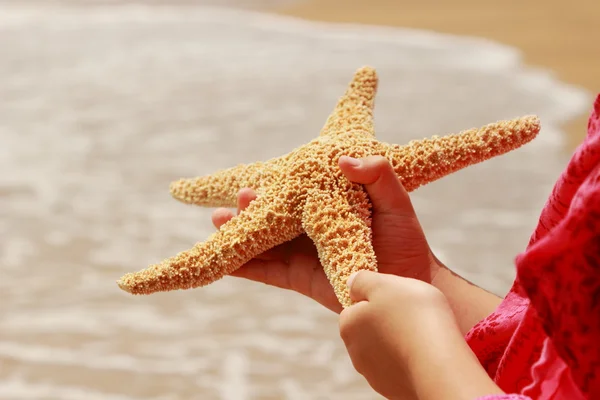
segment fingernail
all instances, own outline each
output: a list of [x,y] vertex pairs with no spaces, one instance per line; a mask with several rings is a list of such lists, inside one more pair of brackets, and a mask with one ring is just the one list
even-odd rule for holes
[[347,159],[347,162],[352,166],[356,168],[356,167],[360,167],[362,165],[362,161],[358,159],[351,157],[347,156],[343,156]]
[[355,272],[351,274],[347,280],[347,287],[350,289],[355,278],[359,272]]

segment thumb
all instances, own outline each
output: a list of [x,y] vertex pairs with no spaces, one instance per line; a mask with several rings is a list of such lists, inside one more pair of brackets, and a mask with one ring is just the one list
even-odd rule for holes
[[351,274],[348,279],[347,282],[350,297],[353,302],[358,302],[366,300],[368,301],[380,283],[379,273],[367,270],[362,270]]
[[343,173],[350,181],[364,185],[373,204],[373,211],[379,213],[410,215],[414,215],[414,210],[408,194],[400,182],[392,167],[387,159],[381,156],[371,156],[360,159],[343,156],[339,158],[339,165]]

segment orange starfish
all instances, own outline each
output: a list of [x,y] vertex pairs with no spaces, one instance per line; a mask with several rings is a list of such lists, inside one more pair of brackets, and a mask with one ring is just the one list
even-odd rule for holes
[[118,282],[119,288],[134,294],[149,294],[154,292],[194,288],[209,284],[231,273],[256,256],[305,232],[315,243],[321,263],[341,304],[345,307],[351,304],[346,288],[346,280],[352,272],[360,270],[377,270],[377,262],[372,246],[371,205],[364,187],[346,180],[338,165],[339,156],[345,155],[360,158],[372,155],[380,155],[388,158],[405,189],[410,191],[465,167],[505,153],[532,140],[540,130],[539,120],[532,116],[492,124],[453,135],[410,142],[404,146],[379,142],[374,138],[373,111],[378,79],[374,69],[365,67],[357,71],[349,87],[326,122],[319,137],[281,157],[220,171],[208,176],[179,180],[171,185],[171,195],[185,203],[207,206],[235,207],[237,191],[245,187],[253,188],[258,196],[245,210],[225,224],[206,241],[197,244],[191,249],[141,271],[123,276]]

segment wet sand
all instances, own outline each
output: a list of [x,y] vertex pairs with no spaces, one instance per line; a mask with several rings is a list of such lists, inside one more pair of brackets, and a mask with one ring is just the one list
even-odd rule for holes
[[[489,2],[474,0],[432,0],[423,2],[403,0],[309,0],[276,9],[276,13],[321,21],[394,26],[422,29],[445,33],[476,36],[490,39],[522,49],[527,63],[548,68],[561,80],[587,89],[594,93],[600,92],[600,1],[590,0],[575,0],[567,2],[560,0],[545,0]],[[565,125],[568,138],[567,151],[571,151],[585,135],[588,115],[584,113]]]

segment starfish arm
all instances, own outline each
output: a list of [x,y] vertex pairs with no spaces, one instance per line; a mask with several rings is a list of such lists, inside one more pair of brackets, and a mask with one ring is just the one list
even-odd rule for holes
[[273,162],[257,162],[252,164],[242,165],[219,171],[213,174],[196,178],[182,179],[171,183],[170,188],[171,195],[176,199],[184,203],[210,207],[235,207],[237,200],[237,194],[240,189],[247,187],[257,190],[264,186],[270,181],[273,171]]
[[261,196],[251,203],[245,210],[225,224],[206,241],[197,244],[191,249],[141,271],[125,275],[117,283],[122,290],[135,294],[150,294],[156,292],[186,289],[204,286],[220,279],[236,270],[256,256],[280,244],[299,236],[302,231],[300,219],[295,218],[288,212],[285,204],[274,196]]
[[522,118],[489,124],[481,128],[464,131],[458,134],[409,142],[406,146],[390,145],[385,145],[381,154],[390,160],[396,173],[407,191],[411,191],[466,167],[506,153],[523,145],[535,138],[540,129],[540,120],[534,116],[528,116]]
[[356,72],[345,94],[341,97],[332,113],[328,118],[321,132],[320,136],[332,136],[352,132],[370,136],[374,136],[373,114],[375,98],[378,84],[378,79],[375,69],[368,67],[363,67]]
[[321,263],[339,301],[343,307],[349,307],[351,303],[346,284],[348,278],[353,272],[361,270],[377,271],[377,264],[372,242],[372,234],[370,226],[370,212],[367,198],[363,196],[361,205],[356,204],[352,205],[348,202],[348,194],[339,192],[327,192],[323,191],[308,197],[302,219],[302,224],[306,233],[313,241],[317,249]]

